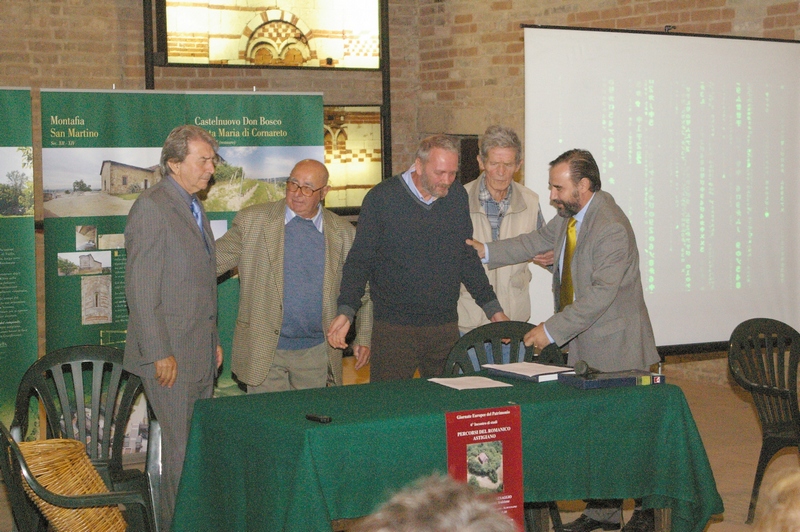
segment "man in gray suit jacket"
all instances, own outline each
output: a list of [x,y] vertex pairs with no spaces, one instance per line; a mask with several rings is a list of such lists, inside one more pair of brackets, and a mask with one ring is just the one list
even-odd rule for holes
[[[542,348],[552,343],[568,347],[570,365],[581,359],[600,371],[616,371],[630,369],[647,369],[659,360],[648,312],[643,297],[638,251],[630,222],[611,195],[601,190],[599,170],[591,152],[576,149],[566,152],[550,163],[549,179],[551,204],[557,208],[558,215],[541,229],[509,239],[485,244],[469,240],[490,268],[523,262],[548,249],[554,249],[553,287],[556,313],[525,335],[524,344]],[[589,506],[612,507],[610,511],[591,511],[563,528],[569,532],[588,532],[595,529],[613,530],[619,528],[619,501],[599,501]],[[573,292],[571,300],[561,302],[562,274],[569,221],[574,217],[577,237],[570,269]],[[625,531],[652,529],[652,512],[635,512]]]
[[170,529],[192,413],[195,399],[212,397],[214,377],[222,361],[222,353],[218,346],[215,247],[210,225],[196,193],[206,188],[215,169],[217,142],[204,130],[195,126],[179,126],[170,133],[163,146],[160,163],[163,179],[140,195],[130,210],[125,231],[127,256],[126,289],[129,317],[124,363],[124,368],[142,378],[147,398],[162,428],[162,457],[160,530]]
[[[256,393],[321,387],[342,384],[342,351],[326,345],[324,333],[335,316],[343,265],[355,237],[355,228],[346,220],[322,207],[321,203],[329,189],[327,168],[320,162],[308,159],[298,162],[289,175],[285,200],[248,207],[237,214],[230,229],[217,243],[217,272],[221,274],[237,266],[240,280],[240,299],[232,351],[232,371],[247,387],[248,393]],[[372,320],[372,304],[366,296],[357,321],[357,334],[353,348],[358,370],[369,361]]]

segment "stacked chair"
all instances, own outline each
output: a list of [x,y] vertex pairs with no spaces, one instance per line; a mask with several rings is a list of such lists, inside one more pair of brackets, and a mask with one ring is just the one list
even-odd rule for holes
[[[126,427],[137,399],[144,392],[140,378],[122,370],[123,351],[112,347],[91,345],[70,347],[51,352],[34,363],[25,373],[18,390],[13,421],[9,431],[4,426],[2,442],[4,449],[3,474],[9,489],[16,526],[20,532],[46,530],[46,524],[37,508],[20,488],[26,487],[19,481],[23,476],[33,493],[48,503],[65,508],[95,507],[99,504],[124,504],[129,531],[157,532],[158,496],[160,473],[160,430],[158,423],[150,412],[146,471],[123,468],[122,455]],[[109,493],[63,497],[57,496],[37,481],[31,470],[33,463],[31,458],[26,458],[26,446],[50,441],[75,440],[84,448],[92,470],[102,479],[102,485]],[[43,431],[48,439],[38,442],[27,442],[36,423],[39,402],[45,413]]]
[[[0,465],[8,496],[12,509],[15,527],[18,532],[34,532],[84,530],[102,530],[106,532],[121,532],[127,530],[155,530],[140,516],[146,516],[149,511],[150,503],[146,495],[139,490],[110,492],[89,460],[81,443],[76,440],[55,439],[18,443],[13,439],[8,429],[0,422],[0,449],[3,455]],[[138,525],[127,526],[118,505],[124,505],[129,516],[138,510],[139,517]]]

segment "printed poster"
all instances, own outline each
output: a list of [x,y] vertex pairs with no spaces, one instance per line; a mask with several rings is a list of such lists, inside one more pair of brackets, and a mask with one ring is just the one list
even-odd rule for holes
[[[324,161],[322,98],[320,94],[210,93],[90,91],[42,91],[42,155],[45,221],[45,276],[48,352],[64,346],[84,344],[112,345],[124,349],[128,319],[125,295],[125,263],[124,232],[127,214],[138,195],[162,178],[159,162],[162,144],[174,126],[192,124],[205,128],[219,141],[221,161],[211,187],[202,199],[216,239],[223,235],[238,210],[249,205],[275,200],[285,196],[285,182],[295,162],[307,158]],[[216,393],[222,395],[242,393],[230,375],[230,352],[238,305],[238,277],[219,284],[219,330],[226,357]]]
[[0,129],[0,368],[0,420],[8,426],[12,420],[16,393],[23,374],[32,363],[36,361],[38,352],[36,286],[33,175],[33,164],[30,90],[0,89],[0,114],[3,118],[4,127]]
[[448,469],[449,475],[455,480],[467,483],[479,491],[496,494],[498,507],[516,522],[520,531],[524,530],[524,502],[523,473],[520,406],[513,406],[446,413]]

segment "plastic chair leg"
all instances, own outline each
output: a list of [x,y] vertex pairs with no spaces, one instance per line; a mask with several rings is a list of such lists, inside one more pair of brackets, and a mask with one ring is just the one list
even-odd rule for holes
[[155,525],[155,532],[159,531],[161,527],[160,522],[161,511],[160,498],[160,491],[161,469],[162,462],[161,453],[161,431],[159,422],[151,418],[149,425],[147,454],[146,459],[146,475],[149,489],[151,506],[153,512],[152,521]]
[[554,532],[562,532],[562,523],[556,502],[553,501],[538,503],[525,503],[524,507],[525,519],[525,532],[547,532],[550,527],[550,521],[552,521],[552,527]]
[[746,524],[752,524],[754,519],[757,502],[761,485],[765,471],[771,460],[776,453],[785,447],[792,446],[792,444],[780,439],[766,437],[763,439],[753,486]]
[[548,504],[549,510],[554,532],[562,532],[563,528],[561,519],[557,504],[555,501],[549,501]]

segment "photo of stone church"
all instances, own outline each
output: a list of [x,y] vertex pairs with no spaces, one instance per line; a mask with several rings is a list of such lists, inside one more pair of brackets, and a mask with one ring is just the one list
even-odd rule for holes
[[106,193],[115,195],[137,193],[146,190],[161,180],[162,176],[160,166],[156,165],[147,168],[143,168],[123,163],[110,160],[104,160],[102,164],[100,172],[101,178],[101,191]]

